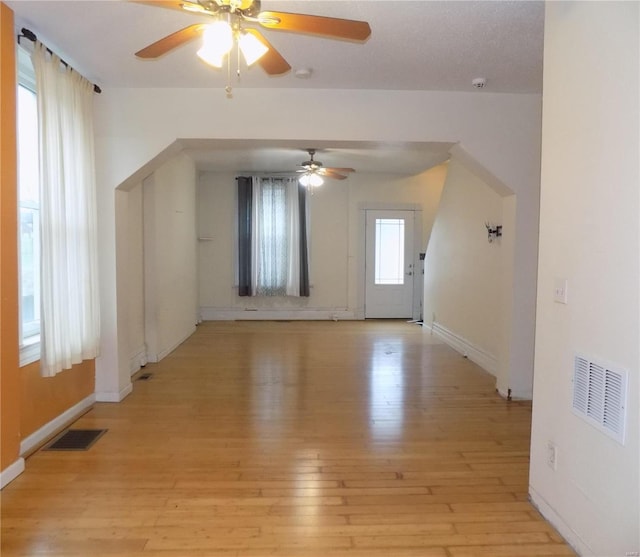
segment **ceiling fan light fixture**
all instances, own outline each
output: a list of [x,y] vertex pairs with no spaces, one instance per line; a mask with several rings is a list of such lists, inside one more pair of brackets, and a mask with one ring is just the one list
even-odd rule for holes
[[230,25],[225,21],[218,21],[208,26],[204,33],[202,47],[198,50],[197,55],[206,63],[218,68],[222,67],[224,57],[231,49],[233,45],[233,32]]
[[225,54],[220,55],[207,51],[204,47],[197,51],[198,57],[207,64],[216,68],[222,68],[224,62],[224,58]]
[[316,187],[321,186],[324,182],[321,176],[313,172],[309,172],[302,175],[299,180],[299,183],[305,187]]
[[267,53],[269,49],[256,37],[249,33],[244,32],[240,36],[238,40],[239,47],[248,66],[250,66]]

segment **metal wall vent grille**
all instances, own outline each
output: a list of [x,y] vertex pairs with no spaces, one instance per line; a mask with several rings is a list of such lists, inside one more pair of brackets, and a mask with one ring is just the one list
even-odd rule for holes
[[576,354],[574,362],[573,397],[573,411],[588,422],[620,443],[624,445],[627,375],[627,371],[595,361]]

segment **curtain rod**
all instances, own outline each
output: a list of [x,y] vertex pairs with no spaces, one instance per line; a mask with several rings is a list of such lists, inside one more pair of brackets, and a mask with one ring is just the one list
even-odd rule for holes
[[288,171],[286,172],[257,172],[242,173],[241,176],[236,176],[236,180],[240,177],[253,177],[280,178],[291,178],[300,177],[301,174],[294,171]]
[[[22,27],[21,34],[17,35],[18,44],[20,44],[20,39],[23,37],[30,41],[35,43],[37,40],[37,36],[30,30]],[[60,62],[66,67],[76,71],[73,67],[64,60],[60,58]],[[97,85],[93,83],[93,89],[95,93],[102,93],[101,88]],[[55,55],[55,53],[45,45],[44,45],[48,53]]]

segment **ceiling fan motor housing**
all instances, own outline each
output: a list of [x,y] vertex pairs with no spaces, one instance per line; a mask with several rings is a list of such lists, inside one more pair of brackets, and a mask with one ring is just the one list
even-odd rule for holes
[[239,9],[240,9],[244,15],[251,17],[257,17],[261,10],[261,0],[243,0]]
[[215,12],[220,7],[226,7],[231,8],[232,11],[238,10],[249,15],[260,12],[260,0],[194,0],[199,4],[203,6],[207,10]]
[[310,169],[308,170],[316,170],[322,167],[323,166],[321,162],[319,161],[315,161],[314,158],[316,151],[315,149],[307,149],[308,154],[309,152],[310,160],[303,162],[301,166],[308,168]]

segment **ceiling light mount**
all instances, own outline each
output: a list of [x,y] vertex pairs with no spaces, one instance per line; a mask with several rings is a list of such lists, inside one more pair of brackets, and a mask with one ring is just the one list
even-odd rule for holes
[[308,79],[312,76],[313,72],[313,69],[308,67],[302,67],[300,68],[299,68],[294,71],[294,75],[296,78],[303,79]]

